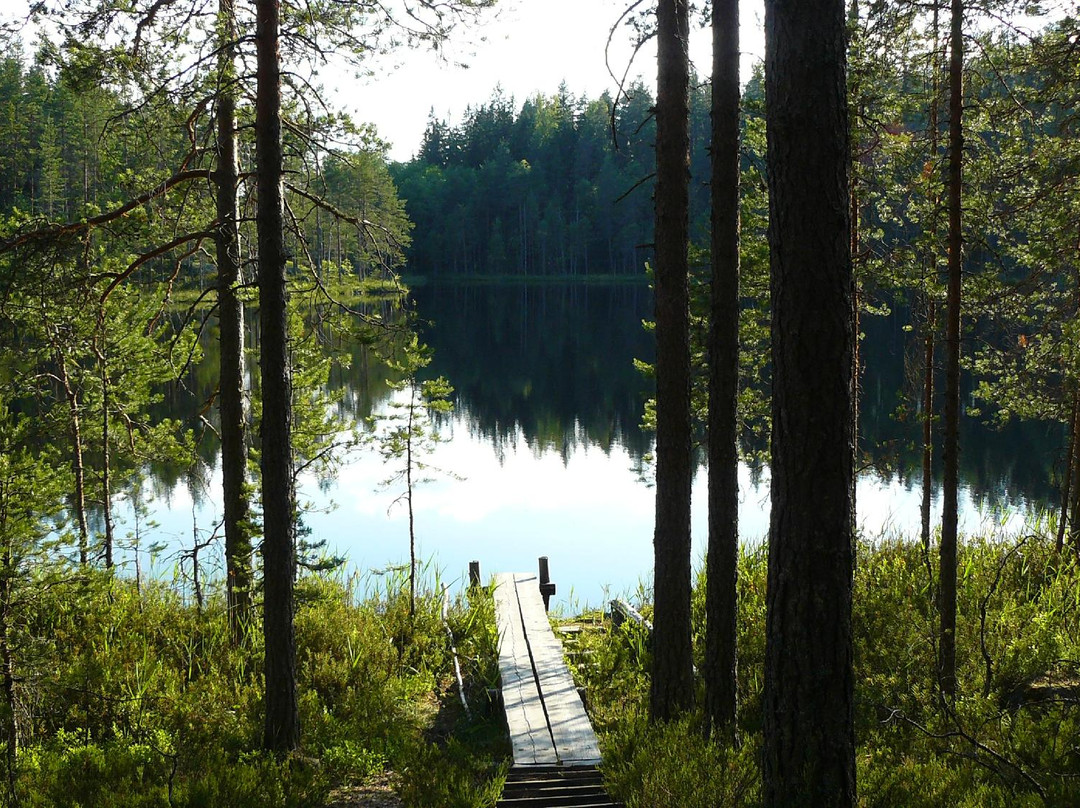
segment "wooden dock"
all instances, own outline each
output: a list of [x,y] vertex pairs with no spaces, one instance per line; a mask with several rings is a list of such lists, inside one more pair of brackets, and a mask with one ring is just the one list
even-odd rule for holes
[[563,657],[561,644],[552,631],[542,601],[537,574],[528,573],[500,573],[495,576],[496,618],[500,641],[499,660],[503,701],[513,752],[514,766],[594,766],[600,764],[600,754],[595,734]]
[[499,663],[503,701],[513,753],[513,763],[499,807],[531,806],[541,808],[560,806],[580,806],[584,808],[617,808],[604,791],[597,767],[601,758],[596,737],[564,658],[561,643],[552,632],[543,602],[538,575],[527,573],[502,573],[495,576],[496,619],[499,635]]

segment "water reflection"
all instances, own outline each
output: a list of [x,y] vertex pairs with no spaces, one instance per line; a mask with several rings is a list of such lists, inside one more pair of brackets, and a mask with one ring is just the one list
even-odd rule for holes
[[[456,389],[456,411],[440,425],[447,440],[436,449],[430,462],[463,478],[439,478],[416,491],[417,525],[421,556],[433,557],[451,580],[463,575],[469,559],[480,559],[487,572],[534,568],[538,555],[550,555],[562,603],[572,591],[580,601],[600,602],[606,586],[623,593],[648,577],[652,559],[653,494],[642,478],[643,461],[652,441],[638,426],[649,385],[632,366],[633,358],[650,359],[652,344],[640,323],[651,316],[651,291],[643,285],[506,285],[430,284],[415,289],[414,297],[434,358],[429,372],[448,377]],[[888,317],[864,320],[862,426],[866,470],[860,477],[857,495],[860,527],[869,538],[893,531],[916,536],[919,520],[920,430],[916,417],[896,418],[914,378],[901,309]],[[1011,527],[1018,527],[1031,511],[1054,500],[1054,455],[1061,442],[1061,430],[1026,424],[998,432],[966,417],[962,435],[962,530],[972,534],[1001,523],[997,508],[1011,509]],[[398,492],[379,489],[386,472],[374,451],[354,455],[330,488],[313,479],[301,480],[301,496],[311,507],[304,520],[316,539],[325,539],[357,569],[381,568],[407,559],[405,514],[392,506]],[[195,502],[181,491],[187,483],[179,469],[160,471],[154,514],[160,536],[180,547],[190,545],[195,523],[211,530],[219,515],[216,446],[209,440],[200,450],[213,472],[193,487],[203,499]],[[385,370],[367,350],[356,347],[350,371],[333,376],[331,385],[344,391],[343,412],[360,420],[390,404]],[[768,525],[768,469],[741,468],[741,533],[747,541],[760,541]],[[194,407],[213,391],[216,345],[209,331],[205,359],[168,403],[174,410]],[[705,470],[699,468],[694,491],[694,551],[700,559],[706,533]]]
[[534,452],[554,451],[566,459],[571,451],[584,445],[598,446],[606,452],[619,445],[637,459],[649,451],[649,440],[639,427],[647,385],[633,366],[633,358],[651,359],[652,342],[640,323],[651,315],[651,292],[645,285],[503,285],[439,284],[414,289],[418,313],[429,324],[424,337],[434,350],[433,372],[450,378],[457,391],[457,407],[471,430],[487,439],[498,452],[504,452],[520,432]]

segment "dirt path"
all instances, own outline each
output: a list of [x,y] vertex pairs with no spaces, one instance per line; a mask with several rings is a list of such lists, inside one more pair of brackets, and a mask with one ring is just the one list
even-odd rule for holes
[[402,808],[403,804],[394,792],[392,786],[393,778],[389,775],[382,775],[362,786],[353,786],[337,789],[331,793],[326,808]]

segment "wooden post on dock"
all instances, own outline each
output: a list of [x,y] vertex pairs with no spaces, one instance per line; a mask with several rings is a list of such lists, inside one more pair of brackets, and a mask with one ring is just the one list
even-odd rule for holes
[[545,611],[549,610],[550,600],[551,596],[555,594],[556,590],[556,585],[550,581],[549,560],[547,556],[543,556],[539,558],[539,587],[544,603]]
[[472,588],[481,586],[481,579],[480,562],[476,560],[469,562],[469,587]]

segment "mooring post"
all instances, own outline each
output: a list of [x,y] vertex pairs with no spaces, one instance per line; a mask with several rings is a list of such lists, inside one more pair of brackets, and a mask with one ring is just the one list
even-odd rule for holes
[[547,556],[543,556],[539,558],[539,587],[544,602],[545,610],[549,610],[550,598],[556,591],[556,585],[550,581],[549,560]]
[[480,564],[479,560],[469,561],[469,588],[481,586],[481,577]]

